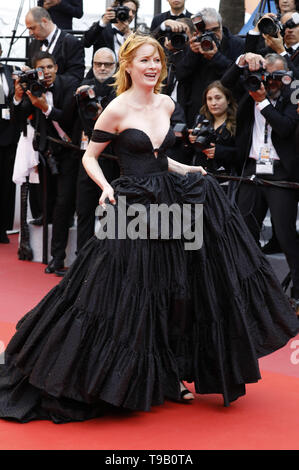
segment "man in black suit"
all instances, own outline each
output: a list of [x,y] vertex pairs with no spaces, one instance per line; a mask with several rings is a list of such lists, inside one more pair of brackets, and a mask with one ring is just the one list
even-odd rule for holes
[[73,18],[82,18],[83,14],[83,0],[38,0],[37,6],[43,7],[49,11],[51,17],[53,22],[60,28],[64,30],[73,30],[73,23],[72,25]]
[[[52,208],[52,225],[53,223],[51,246],[51,254],[53,258],[45,270],[46,274],[55,272],[58,276],[63,273],[65,254],[68,238],[69,222],[74,213],[75,205],[75,199],[76,181],[78,169],[78,160],[73,158],[72,151],[58,143],[54,143],[46,137],[67,141],[71,141],[74,122],[76,118],[76,108],[73,104],[73,92],[64,76],[57,74],[57,65],[53,56],[49,53],[40,51],[33,59],[33,66],[43,70],[45,78],[43,82],[46,90],[40,97],[28,90],[24,91],[17,78],[15,85],[14,110],[20,123],[24,122],[29,116],[33,116],[33,125],[37,133],[35,140],[35,149],[37,146],[40,155],[47,170],[47,179],[48,213]],[[40,177],[42,184],[44,174],[40,163],[39,168]]]
[[[9,243],[9,239],[6,233],[7,230],[12,229],[13,225],[15,201],[15,185],[12,180],[16,148],[19,137],[19,129],[12,117],[11,112],[13,93],[14,95],[13,72],[13,67],[0,63],[0,243]],[[1,46],[0,46],[0,57],[2,53]]]
[[28,49],[29,61],[28,65],[32,66],[31,60],[39,50],[50,52],[54,57],[58,68],[57,73],[64,76],[69,81],[69,85],[74,91],[84,78],[85,64],[83,43],[71,34],[60,30],[53,22],[47,10],[40,7],[35,7],[30,9],[25,18],[25,22],[30,34],[34,39],[30,44]]
[[[256,91],[246,92],[239,104],[237,116],[236,145],[237,162],[235,162],[240,174],[244,176],[256,176],[269,181],[284,181],[299,182],[299,161],[295,135],[298,124],[297,106],[291,101],[291,90],[278,79],[270,75],[266,82],[261,81],[260,88]],[[259,242],[261,227],[265,216],[269,207],[276,236],[289,265],[293,284],[292,295],[299,302],[299,241],[296,231],[296,224],[298,201],[298,197],[296,189],[283,188],[275,185],[259,186],[245,183],[240,185],[237,197],[237,202],[241,212],[255,240]],[[284,58],[277,54],[269,54],[264,58],[259,55],[249,53],[240,57],[238,64],[234,64],[222,79],[222,83],[228,87],[239,79],[245,66],[249,66],[251,72],[259,69],[261,63],[266,72],[271,74],[277,71],[287,71],[287,63]]]
[[[106,11],[99,21],[95,22],[88,31],[85,31],[83,43],[86,48],[93,46],[93,55],[99,49],[103,47],[107,47],[115,52],[116,57],[118,57],[118,52],[120,47],[131,32],[130,25],[137,14],[139,6],[139,0],[133,0],[131,1],[126,0],[122,1],[115,1]],[[128,20],[122,21],[116,18],[116,16],[114,8],[120,7],[121,6],[128,8]]]
[[[116,69],[116,57],[113,51],[107,48],[102,48],[95,52],[93,60],[93,78],[84,80],[77,91],[80,120],[80,129],[82,134],[82,127],[88,141],[90,139],[95,122],[102,109],[115,97],[115,89],[112,85],[114,81],[113,76]],[[101,190],[97,184],[87,175],[86,171],[80,161],[77,185],[76,212],[77,216],[77,253],[81,249],[90,238],[94,235],[95,227],[95,212],[101,194]],[[116,161],[100,158],[98,162],[106,178],[110,182],[119,177],[119,167]],[[79,94],[90,87],[93,87],[97,99],[101,98],[101,102],[98,113],[95,111],[91,113],[87,109],[89,101],[85,97],[85,93],[81,99]],[[110,144],[105,151],[109,154],[112,153],[112,147]]]
[[166,20],[172,20],[174,21],[180,18],[186,17],[191,18],[192,14],[185,7],[185,0],[167,0],[170,6],[170,10],[157,15],[153,19],[151,24],[150,31],[155,35],[159,29],[164,28]]
[[[188,80],[190,84],[190,97],[186,107],[186,116],[188,127],[193,128],[195,118],[199,112],[202,102],[203,92],[210,83],[221,78],[224,73],[238,56],[244,52],[244,40],[239,37],[232,35],[222,24],[222,19],[219,13],[213,8],[205,8],[191,18],[194,23],[198,28],[198,19],[203,20],[203,28],[191,38],[188,47],[173,56],[173,62],[175,66],[176,76],[179,81],[183,81]],[[208,32],[212,33],[214,38],[212,42],[212,47],[209,51],[203,49],[197,38]]]

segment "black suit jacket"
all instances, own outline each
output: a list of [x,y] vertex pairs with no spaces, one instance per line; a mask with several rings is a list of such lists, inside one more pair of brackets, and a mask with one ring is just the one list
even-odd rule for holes
[[[162,23],[168,19],[170,19],[172,18],[171,11],[166,11],[168,12],[164,12],[155,16],[154,17],[151,24],[150,31],[155,34],[159,28],[161,24]],[[186,14],[183,16],[190,18],[191,18],[192,14],[187,10],[186,9]]]
[[69,137],[72,139],[74,126],[77,116],[77,110],[73,98],[73,92],[69,85],[68,80],[58,74],[52,88],[50,88],[53,94],[53,108],[47,119],[42,111],[32,105],[26,94],[23,98],[22,102],[18,105],[13,107],[15,116],[20,125],[24,130],[24,125],[26,125],[26,121],[29,116],[33,115],[32,123],[33,127],[41,134],[38,138],[39,146],[39,151],[44,151],[50,144],[56,155],[66,150],[61,144],[50,143],[46,140],[46,136],[55,137],[53,138],[60,139],[59,135],[52,122],[52,121],[56,121]]
[[[82,42],[72,35],[72,34],[61,31],[60,35],[57,40],[56,44],[52,53],[58,66],[58,74],[63,74],[69,82],[69,84],[74,90],[80,84],[84,77],[85,65],[84,48]],[[30,44],[28,49],[29,61],[28,65],[32,67],[32,63],[31,61],[34,56],[41,48],[41,41],[33,40]]]
[[[262,177],[265,179],[299,181],[299,157],[296,146],[296,130],[298,126],[299,120],[296,109],[298,107],[291,102],[289,88],[285,87],[276,103],[275,107],[271,104],[265,107],[261,112],[271,127],[271,139],[280,160],[275,162],[274,171],[274,175],[266,175]],[[237,153],[236,166],[239,173],[243,172],[245,175],[254,174],[255,161],[249,158],[249,153],[251,148],[254,118],[255,103],[247,91],[239,103],[237,115],[236,146]],[[227,72],[222,80],[223,84],[228,87],[239,79],[242,70],[238,66],[234,64]]]
[[0,109],[9,108],[11,112],[11,119],[9,120],[2,119],[0,114],[0,146],[5,146],[13,144],[17,144],[18,139],[20,134],[19,128],[14,120],[13,116],[12,107],[12,103],[14,92],[14,83],[12,77],[13,67],[8,65],[0,65],[0,73],[4,73],[9,89],[9,93],[7,97],[5,97],[5,103],[0,104]]
[[[72,30],[72,22],[73,18],[81,18],[83,15],[83,0],[61,0],[60,4],[52,7],[48,9],[48,11],[53,21],[59,28],[68,30]],[[44,0],[38,0],[38,6],[43,7],[44,3]]]

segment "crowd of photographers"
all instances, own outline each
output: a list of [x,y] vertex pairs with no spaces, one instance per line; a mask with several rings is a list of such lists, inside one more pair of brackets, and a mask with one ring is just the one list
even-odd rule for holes
[[[233,202],[237,204],[256,242],[260,243],[262,224],[269,209],[271,214],[273,238],[263,250],[267,253],[280,251],[285,254],[290,270],[292,285],[291,295],[299,310],[299,241],[296,228],[298,202],[299,164],[298,156],[299,118],[297,110],[296,81],[299,77],[299,6],[295,0],[280,0],[276,2],[277,14],[269,13],[262,16],[245,38],[232,34],[222,23],[221,15],[215,9],[206,7],[193,14],[187,10],[183,0],[168,0],[170,7],[168,11],[154,17],[149,31],[164,47],[168,60],[168,76],[163,90],[177,102],[171,123],[178,139],[171,156],[181,161],[200,164],[221,179],[221,174],[227,175],[223,187]],[[117,67],[117,54],[120,47],[136,25],[139,0],[115,2],[85,33],[82,39],[78,39],[54,22],[47,10],[39,7],[31,9],[26,16],[26,25],[34,40],[30,43],[28,69],[16,72],[7,66],[2,66],[0,77],[14,75],[14,83],[9,79],[3,80],[5,95],[0,127],[1,143],[9,155],[10,166],[2,174],[1,179],[29,184],[30,204],[34,224],[42,224],[45,218],[53,224],[51,247],[52,258],[45,272],[63,275],[68,233],[75,213],[77,217],[77,252],[94,233],[95,215],[100,190],[90,179],[82,167],[80,158],[90,137],[95,121],[103,109],[114,97],[113,76]],[[12,207],[7,206],[8,188],[1,184],[0,243],[9,242],[5,231],[10,228]],[[114,157],[113,146],[106,148],[107,157],[99,161],[108,180],[118,178],[119,170]],[[32,156],[28,158],[27,173],[24,177],[23,162],[19,160],[29,138],[33,141]],[[94,47],[91,68],[85,73],[84,48]],[[13,156],[16,150],[16,131],[19,127],[21,133],[15,162]],[[47,193],[46,211],[44,203],[45,189]],[[1,169],[4,164],[1,156]]]

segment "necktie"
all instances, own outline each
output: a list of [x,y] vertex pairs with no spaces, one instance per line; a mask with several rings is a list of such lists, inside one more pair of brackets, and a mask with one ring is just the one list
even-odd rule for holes
[[289,55],[293,55],[294,51],[292,47],[290,47],[286,48],[288,47],[285,48]]
[[49,41],[46,39],[45,39],[41,41],[41,45],[45,45],[47,48],[49,44]]

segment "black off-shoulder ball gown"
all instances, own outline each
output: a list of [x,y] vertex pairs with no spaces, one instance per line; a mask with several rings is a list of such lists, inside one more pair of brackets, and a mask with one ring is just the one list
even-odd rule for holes
[[[175,138],[171,127],[159,149],[154,149],[150,138],[142,130],[131,128],[117,135],[95,130],[91,139],[98,142],[112,141],[121,169],[121,177],[113,182],[116,200],[125,195],[127,206],[139,203],[149,210],[150,204],[203,204],[203,246],[197,250],[186,250],[183,237],[166,240],[159,236],[154,239],[99,239],[96,235],[87,242],[62,280],[28,313],[17,324],[16,331],[5,351],[5,363],[0,366],[0,417],[25,422],[36,419],[47,419],[57,423],[90,419],[116,409],[147,411],[169,399],[177,401],[180,397],[179,380],[193,381],[197,394],[222,394],[225,407],[245,393],[245,385],[260,380],[258,359],[280,348],[298,333],[298,321],[269,264],[248,231],[237,208],[228,200],[219,184],[212,176],[193,173],[182,176],[168,171],[167,150],[174,144]],[[117,203],[113,207],[117,214]]]

